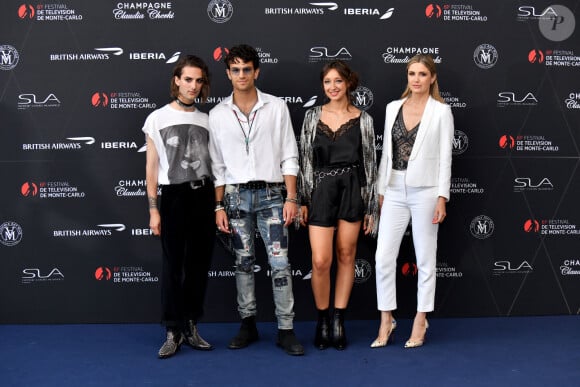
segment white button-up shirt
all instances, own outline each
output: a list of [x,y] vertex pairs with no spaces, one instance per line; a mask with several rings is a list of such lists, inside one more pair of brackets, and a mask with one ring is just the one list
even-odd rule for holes
[[276,97],[257,90],[258,101],[247,117],[233,102],[233,95],[231,95],[213,108],[209,113],[209,121],[210,135],[209,150],[212,163],[212,171],[215,179],[214,186],[221,186],[227,184],[239,184],[251,181],[284,182],[283,174],[297,176],[299,169],[297,144],[288,109],[284,101]]

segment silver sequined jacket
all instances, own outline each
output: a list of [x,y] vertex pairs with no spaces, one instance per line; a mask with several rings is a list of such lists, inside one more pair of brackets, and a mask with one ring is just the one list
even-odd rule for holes
[[[366,184],[361,187],[361,194],[365,207],[365,214],[373,217],[373,228],[370,233],[375,237],[378,230],[378,217],[379,213],[376,186],[377,172],[374,128],[372,116],[362,110],[360,118],[360,128],[362,137],[363,157],[363,161],[366,180]],[[312,145],[315,138],[317,125],[320,117],[322,106],[317,106],[310,109],[306,112],[302,127],[300,141],[300,171],[298,179],[298,189],[302,204],[309,204],[314,186],[313,154]]]

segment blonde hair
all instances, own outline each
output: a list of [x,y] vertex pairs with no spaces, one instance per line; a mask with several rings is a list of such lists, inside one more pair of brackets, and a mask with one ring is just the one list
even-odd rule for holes
[[[424,54],[417,54],[410,59],[406,67],[407,71],[412,64],[419,63],[424,65],[430,72],[432,76],[436,76],[437,72],[435,63],[433,59],[430,55]],[[446,103],[444,99],[440,95],[437,77],[436,77],[434,82],[430,86],[429,92],[431,97],[442,103]],[[412,91],[410,89],[408,84],[406,88],[400,98],[405,98],[411,95]]]

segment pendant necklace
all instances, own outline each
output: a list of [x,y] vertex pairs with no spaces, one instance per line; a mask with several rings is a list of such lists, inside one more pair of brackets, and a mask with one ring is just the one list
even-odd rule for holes
[[246,116],[248,124],[249,130],[247,136],[242,124],[242,122],[239,117],[236,111],[234,109],[233,111],[244,136],[245,144],[246,154],[249,155],[249,144],[252,127],[256,117],[257,111],[256,109],[251,120],[250,120],[249,116],[250,115]]

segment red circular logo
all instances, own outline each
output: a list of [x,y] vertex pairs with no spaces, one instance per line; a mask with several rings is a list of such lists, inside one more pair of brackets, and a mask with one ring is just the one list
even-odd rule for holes
[[95,274],[95,278],[100,281],[105,280],[110,280],[111,276],[112,276],[111,271],[108,267],[100,267],[96,269]]
[[541,50],[535,49],[534,49],[529,52],[528,57],[528,61],[531,63],[543,63],[545,58],[544,54]]
[[229,50],[225,47],[217,47],[213,52],[213,59],[216,61],[222,61],[229,52]]
[[539,223],[537,220],[529,219],[524,223],[524,231],[528,233],[531,232],[538,232],[540,227]]
[[425,13],[428,18],[440,18],[442,14],[442,11],[440,6],[432,3],[433,4],[429,4],[426,8]]
[[405,276],[416,276],[418,271],[417,266],[415,263],[404,263],[401,269],[402,274]]
[[21,19],[25,19],[27,18],[31,19],[34,18],[35,14],[35,10],[33,6],[29,4],[22,4],[18,9],[18,15]]
[[31,182],[25,182],[21,187],[21,194],[26,197],[31,196],[36,196],[38,193],[38,187],[35,183]]
[[499,146],[503,149],[508,148],[512,149],[515,145],[515,141],[512,135],[504,135],[502,137],[501,135],[499,142]]
[[102,92],[97,92],[92,95],[91,102],[94,107],[98,107],[100,106],[105,107],[107,106],[109,102],[109,98],[107,94]]

